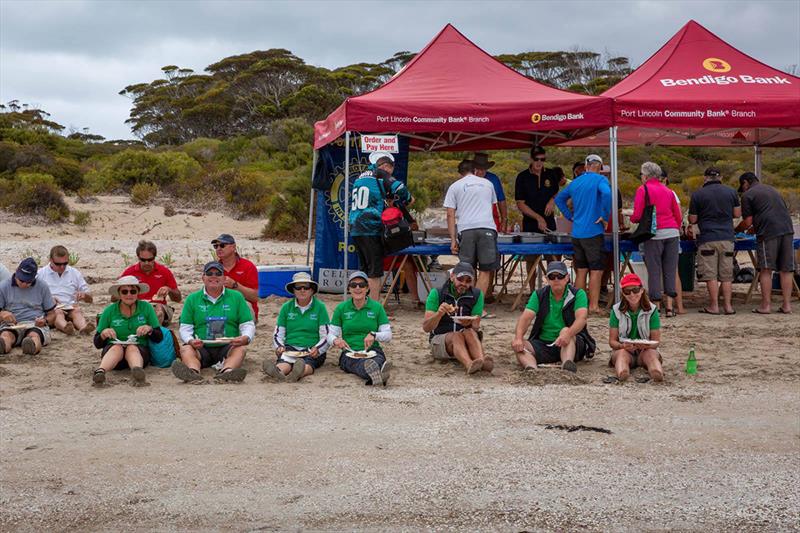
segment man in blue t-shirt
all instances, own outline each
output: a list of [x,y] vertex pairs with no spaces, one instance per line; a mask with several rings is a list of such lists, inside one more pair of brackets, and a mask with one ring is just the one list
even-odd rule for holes
[[[589,272],[589,313],[599,313],[599,299],[602,277],[606,261],[603,235],[606,223],[605,217],[611,213],[611,189],[608,180],[599,173],[603,165],[602,157],[591,153],[585,159],[585,172],[573,181],[556,195],[555,203],[567,219],[573,222],[572,235],[572,242],[574,250],[574,265],[577,271],[576,287],[586,289],[586,276]],[[572,210],[567,203],[568,199],[572,199]]]
[[393,178],[394,158],[390,153],[374,153],[371,158],[376,161],[354,181],[351,194],[351,204],[349,216],[350,231],[359,259],[359,268],[367,274],[371,297],[379,300],[383,270],[383,259],[385,254],[382,239],[382,224],[381,215],[384,209],[386,199],[402,202],[406,205],[411,205],[411,194],[402,182]]

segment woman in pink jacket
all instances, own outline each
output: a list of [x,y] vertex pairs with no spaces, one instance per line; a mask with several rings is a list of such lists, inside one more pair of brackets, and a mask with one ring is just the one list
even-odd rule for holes
[[[634,211],[630,219],[633,223],[640,222],[645,205],[645,187],[651,204],[655,206],[656,220],[656,231],[654,237],[644,242],[643,246],[644,258],[648,273],[648,294],[651,301],[657,304],[662,300],[662,292],[673,298],[677,296],[676,280],[679,252],[679,241],[682,213],[674,193],[660,181],[662,170],[655,162],[645,162],[641,167],[641,180],[643,184],[637,191],[634,200]],[[666,309],[666,316],[674,316],[673,309]]]

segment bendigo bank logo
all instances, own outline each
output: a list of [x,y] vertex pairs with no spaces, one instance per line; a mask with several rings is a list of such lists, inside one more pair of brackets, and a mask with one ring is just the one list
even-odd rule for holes
[[702,64],[705,69],[711,72],[718,73],[726,73],[730,71],[732,67],[729,63],[721,59],[712,57],[704,60]]
[[540,122],[541,120],[541,115],[538,113],[533,113],[531,116],[531,122],[535,124]]

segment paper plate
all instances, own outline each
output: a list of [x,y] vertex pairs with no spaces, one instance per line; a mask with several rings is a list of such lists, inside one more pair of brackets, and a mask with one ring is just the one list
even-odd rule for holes
[[3,326],[5,329],[20,330],[30,329],[36,327],[34,323],[18,323],[20,324],[9,325],[5,325]]
[[281,354],[281,359],[288,363],[294,363],[298,358],[302,358],[308,356],[310,352],[298,351],[286,351]]
[[374,358],[377,354],[377,352],[370,350],[372,351],[356,351],[346,352],[346,356],[351,358],[360,359]]
[[56,309],[59,309],[65,311],[69,311],[74,310],[74,305],[70,304],[60,304],[56,305]]
[[637,344],[649,346],[654,346],[658,344],[658,342],[657,341],[647,340],[637,340],[624,338],[620,338],[620,342],[625,343]]
[[479,318],[478,316],[451,316],[450,318],[455,322],[459,324],[461,324],[461,322],[471,322]]

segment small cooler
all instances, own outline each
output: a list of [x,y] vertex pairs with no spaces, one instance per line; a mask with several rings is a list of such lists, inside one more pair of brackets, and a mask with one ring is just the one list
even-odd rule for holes
[[293,295],[285,291],[285,285],[290,282],[294,274],[300,272],[306,272],[311,274],[311,270],[309,266],[303,265],[271,265],[267,266],[257,266],[259,283],[258,294],[259,298],[265,298],[271,295],[275,295],[285,297],[292,297]]

